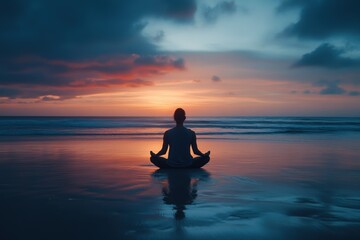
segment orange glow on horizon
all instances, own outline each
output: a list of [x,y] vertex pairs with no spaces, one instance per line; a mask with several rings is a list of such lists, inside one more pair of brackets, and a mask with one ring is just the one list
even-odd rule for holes
[[[189,116],[310,116],[335,116],[340,115],[353,116],[359,113],[353,109],[359,109],[358,97],[347,95],[324,95],[318,94],[322,88],[306,82],[278,79],[268,79],[260,76],[252,75],[255,70],[244,66],[235,67],[226,61],[222,62],[212,60],[206,56],[187,56],[187,68],[183,71],[172,66],[139,66],[127,73],[107,73],[103,77],[117,78],[124,77],[124,82],[106,82],[101,86],[101,77],[80,81],[78,86],[50,86],[45,90],[49,92],[59,90],[68,91],[76,90],[77,96],[64,99],[55,94],[45,94],[38,98],[18,99],[1,98],[1,115],[38,115],[61,116],[171,116],[174,110],[179,107],[185,108]],[[71,67],[82,69],[93,65],[98,66],[104,63],[94,61],[86,63],[76,63]],[[128,82],[131,78],[140,75],[146,76],[138,82]],[[215,82],[211,80],[211,76],[216,74],[220,76],[222,80]],[[114,59],[105,64],[113,65],[122,62]],[[353,87],[343,86],[351,90],[356,91],[360,90]],[[53,64],[71,64],[67,62],[55,62]],[[43,87],[33,87],[40,91]],[[121,61],[134,61],[125,58]],[[156,72],[151,72],[151,68]],[[148,70],[150,75],[146,75]]]

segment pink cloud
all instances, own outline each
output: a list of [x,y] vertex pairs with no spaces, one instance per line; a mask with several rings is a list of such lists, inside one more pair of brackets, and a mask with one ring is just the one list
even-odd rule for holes
[[13,61],[11,66],[13,70],[8,72],[6,76],[0,80],[0,86],[6,87],[7,91],[0,91],[2,97],[21,98],[37,97],[47,95],[55,95],[60,96],[60,99],[75,97],[81,95],[105,92],[109,92],[113,89],[118,92],[120,88],[153,86],[155,82],[145,79],[175,71],[182,71],[186,68],[183,58],[177,58],[165,55],[155,55],[143,56],[135,54],[130,55],[121,55],[109,57],[100,57],[96,59],[82,60],[51,60],[36,56],[24,56]]

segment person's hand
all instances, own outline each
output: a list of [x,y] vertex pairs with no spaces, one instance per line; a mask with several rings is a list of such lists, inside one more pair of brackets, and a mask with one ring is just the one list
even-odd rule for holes
[[150,151],[150,155],[153,157],[156,155],[153,151]]
[[210,151],[209,151],[205,153],[204,156],[209,156],[210,155]]

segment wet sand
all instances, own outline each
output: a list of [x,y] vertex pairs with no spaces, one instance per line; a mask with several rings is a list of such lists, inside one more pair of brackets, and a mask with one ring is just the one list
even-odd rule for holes
[[160,149],[161,139],[137,139],[74,137],[58,137],[14,138],[0,141],[0,227],[0,239],[220,239],[360,239],[360,163],[359,138],[343,136],[334,138],[328,137],[317,138],[312,136],[283,138],[279,136],[274,138],[259,137],[237,140],[199,139],[199,148],[205,151],[211,150],[211,162],[202,170],[159,170],[149,163],[149,151]]

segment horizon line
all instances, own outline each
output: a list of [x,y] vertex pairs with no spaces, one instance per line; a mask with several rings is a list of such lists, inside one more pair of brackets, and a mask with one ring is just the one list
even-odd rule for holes
[[[314,117],[321,118],[360,118],[360,115],[349,116],[349,115],[342,116],[330,115],[222,115],[190,115],[189,118],[196,117],[194,118],[219,117],[227,118],[238,117],[270,117],[268,118],[274,117],[274,118],[278,117],[282,117],[284,118],[289,117],[298,118],[305,117],[316,118]],[[118,116],[112,115],[0,115],[0,118],[5,117],[3,118],[14,117],[50,117],[62,117],[67,118],[65,117],[71,118],[69,117],[90,118],[100,117],[107,118],[122,118],[120,117],[129,118],[155,118],[162,117],[167,118],[167,117],[171,118],[174,116],[170,115],[155,116],[141,115],[116,115]]]

